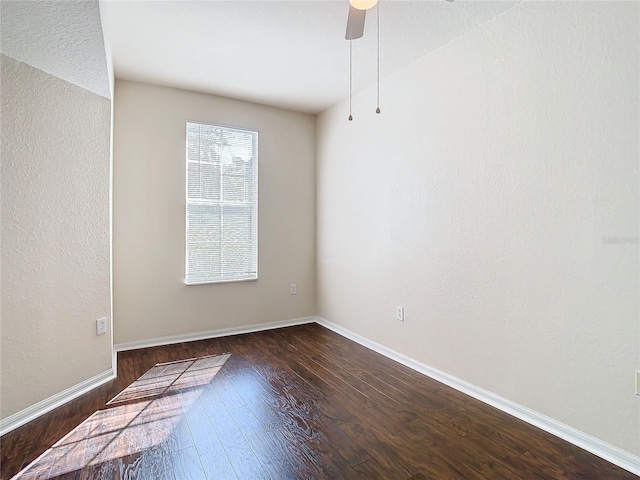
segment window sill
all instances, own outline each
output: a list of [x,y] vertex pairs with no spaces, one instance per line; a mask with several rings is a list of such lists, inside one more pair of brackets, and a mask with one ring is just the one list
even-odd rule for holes
[[257,277],[253,278],[245,278],[235,279],[215,280],[199,281],[195,281],[189,282],[185,280],[183,283],[187,286],[201,285],[218,284],[232,283],[257,281]]

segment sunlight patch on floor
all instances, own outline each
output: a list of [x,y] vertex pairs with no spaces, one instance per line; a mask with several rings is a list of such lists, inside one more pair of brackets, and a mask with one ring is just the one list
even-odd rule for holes
[[199,398],[205,386],[209,384],[227,361],[231,354],[223,354],[161,364],[157,364],[108,402],[105,409],[97,411],[14,477],[21,480],[50,478],[127,456],[131,456],[164,445],[167,453],[173,451],[179,445],[172,445],[172,441],[179,442],[178,436],[173,434],[186,412]]

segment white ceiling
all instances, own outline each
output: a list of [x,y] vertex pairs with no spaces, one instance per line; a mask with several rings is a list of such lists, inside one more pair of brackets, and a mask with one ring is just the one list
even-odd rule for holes
[[110,97],[109,78],[107,68],[99,7],[97,0],[89,1],[63,2],[53,0],[19,1],[2,0],[0,4],[0,51],[6,55],[105,97]]
[[[159,1],[99,0],[105,37],[112,52],[115,75],[119,78],[204,92],[312,113],[317,113],[348,97],[349,69],[349,43],[344,39],[349,0],[298,1],[197,1],[187,0]],[[480,25],[489,21],[515,5],[518,1],[411,1],[381,0],[381,73],[383,77],[411,63]],[[364,37],[353,42],[353,83],[355,92],[375,83],[376,69],[375,12],[368,11]]]

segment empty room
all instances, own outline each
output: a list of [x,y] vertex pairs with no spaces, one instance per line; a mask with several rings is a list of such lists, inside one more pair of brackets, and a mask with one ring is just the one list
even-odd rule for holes
[[0,0],[0,290],[0,478],[5,479],[295,480],[300,479],[634,479],[640,469],[640,1],[346,0]]

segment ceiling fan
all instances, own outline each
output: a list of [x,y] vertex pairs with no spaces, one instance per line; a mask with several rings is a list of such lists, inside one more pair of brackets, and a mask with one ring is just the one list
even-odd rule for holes
[[[358,39],[362,37],[364,32],[364,24],[367,10],[372,8],[378,4],[378,0],[349,0],[350,4],[345,39],[349,41],[349,113],[348,120],[353,121],[352,111],[352,40]],[[380,94],[380,37],[379,8],[378,8],[376,20],[377,20],[377,103],[376,114],[380,114],[379,100]]]
[[349,0],[350,4],[345,37],[346,40],[354,40],[363,37],[365,19],[367,10],[373,8],[378,2],[378,0]]

